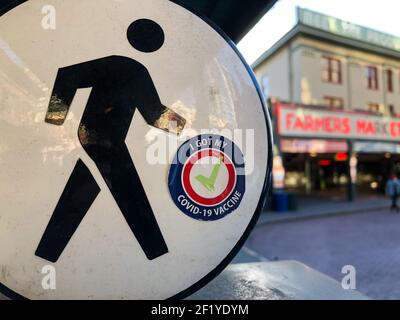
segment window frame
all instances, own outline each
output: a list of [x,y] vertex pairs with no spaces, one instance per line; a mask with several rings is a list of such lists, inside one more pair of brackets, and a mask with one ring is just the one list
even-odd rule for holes
[[[378,103],[373,102],[369,102],[368,105],[368,112],[370,112],[376,114],[382,114],[382,111],[380,109],[380,104]],[[371,110],[373,106],[376,107],[377,107],[377,111]]]
[[389,104],[388,107],[389,115],[392,117],[398,117],[397,112],[396,114],[396,109],[394,105],[395,104]]
[[[322,82],[340,85],[342,84],[342,62],[340,59],[325,55],[321,57],[324,62],[324,64],[322,67],[322,72],[321,79],[322,77]],[[337,69],[339,70],[334,70],[333,65],[333,63],[337,63]],[[338,78],[335,82],[333,75],[335,73],[337,73],[337,78]],[[327,72],[327,77],[325,80],[325,75],[324,77],[325,72]]]
[[[344,109],[344,99],[341,97],[334,96],[330,96],[326,95],[327,96],[323,96],[324,104],[324,106],[326,106],[333,109],[342,110]],[[340,107],[334,106],[332,103],[334,101],[340,101]],[[329,105],[325,103],[325,100],[329,100],[331,102]]]
[[[367,83],[367,88],[370,90],[379,90],[378,68],[377,66],[369,65],[367,67],[366,65]],[[371,77],[369,72],[373,70],[374,72],[374,77]],[[376,85],[373,85],[374,84]]]
[[393,93],[394,89],[393,82],[393,74],[394,74],[392,69],[391,68],[387,68],[385,73],[386,75],[386,82],[387,88],[386,88],[389,93]]

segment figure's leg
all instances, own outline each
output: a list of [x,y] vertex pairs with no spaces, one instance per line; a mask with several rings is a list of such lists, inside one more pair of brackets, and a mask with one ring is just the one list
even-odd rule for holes
[[75,166],[49,222],[43,235],[35,254],[40,257],[52,262],[56,262],[59,258],[68,243],[100,191],[100,189],[86,165],[79,159]]
[[91,152],[91,150],[86,150],[95,162],[107,184],[114,198],[133,233],[143,250],[147,258],[151,260],[168,253],[168,248],[165,242],[160,229],[148,200],[146,194],[125,143],[122,143],[105,152]]

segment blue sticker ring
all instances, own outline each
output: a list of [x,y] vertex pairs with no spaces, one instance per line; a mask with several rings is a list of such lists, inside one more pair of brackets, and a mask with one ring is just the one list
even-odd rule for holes
[[[181,145],[176,154],[171,165],[168,180],[168,185],[171,196],[174,202],[179,209],[188,216],[196,220],[209,221],[219,220],[236,210],[239,206],[245,193],[245,165],[243,153],[237,145],[229,139],[223,136],[214,134],[209,134],[205,135],[199,135],[190,139]],[[217,194],[206,196],[198,194],[193,186],[195,180],[190,172],[203,157],[215,158],[219,159],[219,166],[224,164],[227,174],[227,180],[221,191]],[[215,189],[213,183],[216,179],[212,172],[210,177],[203,177],[203,186],[208,189],[209,193]]]

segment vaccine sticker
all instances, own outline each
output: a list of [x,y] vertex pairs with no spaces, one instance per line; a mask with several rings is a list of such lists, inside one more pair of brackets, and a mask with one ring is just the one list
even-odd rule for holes
[[178,208],[189,217],[199,220],[211,221],[220,219],[235,211],[239,206],[243,198],[245,191],[245,176],[244,172],[245,166],[243,154],[240,149],[234,142],[223,136],[222,135],[199,135],[185,142],[178,150],[170,169],[168,183],[171,196]]

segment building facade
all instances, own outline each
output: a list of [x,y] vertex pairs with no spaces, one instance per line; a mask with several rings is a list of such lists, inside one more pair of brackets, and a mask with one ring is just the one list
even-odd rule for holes
[[350,198],[354,198],[354,188],[360,195],[382,192],[388,176],[399,172],[400,150],[399,146],[400,110],[400,38],[365,28],[331,17],[305,9],[298,9],[298,24],[252,65],[264,94],[272,103],[272,111],[275,125],[277,160],[284,167],[284,181],[275,181],[277,187],[281,185],[309,193],[320,190],[329,195],[329,190],[333,190],[332,194],[338,194],[336,189],[343,189],[343,195],[348,194]]

